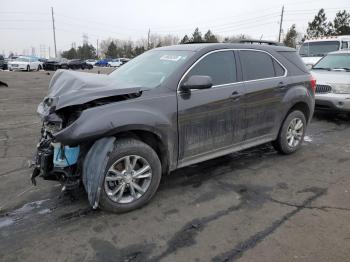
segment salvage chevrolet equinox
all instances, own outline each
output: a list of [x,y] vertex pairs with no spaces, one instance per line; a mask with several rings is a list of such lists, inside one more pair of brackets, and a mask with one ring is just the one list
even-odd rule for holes
[[190,44],[157,48],[144,53],[107,75],[101,75],[61,70],[57,71],[50,82],[48,94],[37,108],[42,120],[41,138],[38,144],[32,181],[39,175],[46,179],[60,180],[67,191],[84,184],[91,206],[115,212],[126,212],[143,206],[155,195],[162,176],[176,169],[269,142],[282,154],[291,154],[300,148],[306,129],[314,110],[314,95],[316,82],[309,73],[294,49],[278,46],[235,44]]

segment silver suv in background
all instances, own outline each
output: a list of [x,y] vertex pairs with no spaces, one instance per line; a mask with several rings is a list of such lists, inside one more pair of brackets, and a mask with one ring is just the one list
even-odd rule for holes
[[350,50],[347,51],[340,51],[332,52],[323,58],[313,67],[311,72],[317,81],[315,100],[317,110],[340,111],[350,114]]

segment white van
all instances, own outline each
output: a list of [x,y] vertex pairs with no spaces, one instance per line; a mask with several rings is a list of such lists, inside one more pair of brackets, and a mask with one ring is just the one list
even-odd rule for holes
[[332,36],[306,39],[299,49],[299,53],[303,60],[305,64],[309,67],[313,66],[316,63],[324,56],[330,52],[345,49],[350,49],[350,35],[344,35],[342,36]]

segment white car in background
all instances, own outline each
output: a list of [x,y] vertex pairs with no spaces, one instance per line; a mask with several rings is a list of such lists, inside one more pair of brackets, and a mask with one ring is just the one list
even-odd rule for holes
[[306,39],[299,49],[299,53],[303,61],[308,68],[310,68],[319,61],[319,60],[330,52],[342,50],[348,50],[350,47],[350,35],[344,35],[342,36],[329,36],[325,37],[315,38]]
[[344,112],[350,115],[350,50],[346,51],[338,51],[330,53],[313,66],[311,73],[316,79],[315,109],[339,112]]
[[13,60],[12,60],[8,62],[8,69],[11,71],[15,70],[26,71],[36,70],[38,71],[42,69],[43,69],[43,63],[36,58],[30,57],[21,56]]
[[97,61],[98,60],[92,59],[88,59],[85,61],[87,64],[91,64],[90,65],[94,66]]
[[122,59],[118,58],[116,59],[112,59],[112,60],[108,62],[108,66],[111,67],[118,67],[122,65],[123,63]]

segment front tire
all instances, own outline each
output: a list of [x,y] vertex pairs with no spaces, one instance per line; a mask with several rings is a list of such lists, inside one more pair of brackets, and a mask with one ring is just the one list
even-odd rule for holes
[[284,121],[281,128],[277,138],[272,144],[276,150],[283,154],[290,154],[295,152],[301,147],[305,134],[307,123],[305,114],[298,110],[290,112]]
[[102,209],[117,213],[127,212],[141,207],[150,201],[156,192],[160,182],[162,173],[161,168],[161,163],[155,151],[148,145],[136,139],[131,138],[117,141],[108,161],[101,193],[100,205]]

